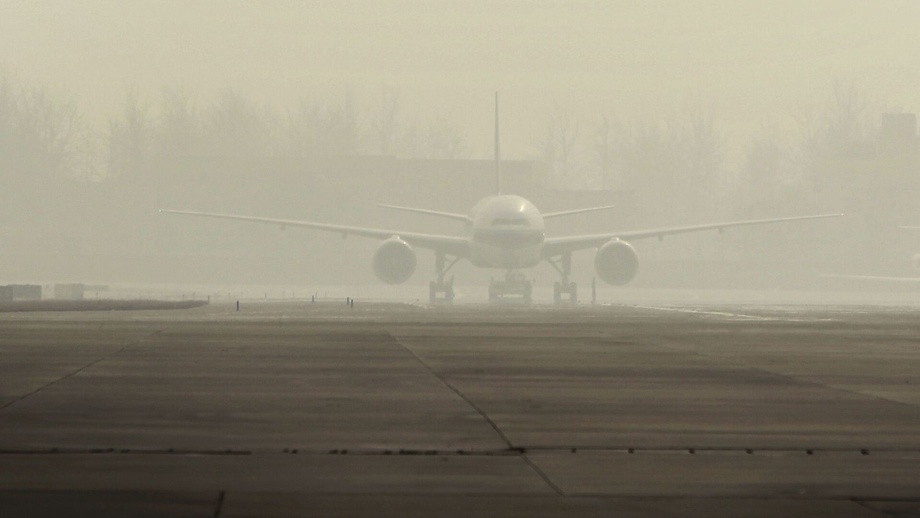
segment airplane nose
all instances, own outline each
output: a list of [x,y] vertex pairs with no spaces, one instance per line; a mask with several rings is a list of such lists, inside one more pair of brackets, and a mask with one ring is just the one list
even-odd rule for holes
[[521,248],[532,246],[536,246],[542,243],[545,237],[543,232],[538,230],[522,229],[485,229],[477,231],[474,235],[475,240],[481,243],[506,249]]

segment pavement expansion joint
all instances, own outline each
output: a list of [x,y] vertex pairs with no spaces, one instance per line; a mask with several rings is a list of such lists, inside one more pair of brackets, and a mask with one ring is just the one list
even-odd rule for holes
[[130,455],[188,455],[239,456],[252,455],[253,451],[245,450],[211,450],[177,449],[172,448],[164,449],[101,448],[60,448],[56,447],[45,449],[0,449],[0,455],[103,455],[107,454]]
[[0,407],[0,411],[4,410],[56,384],[73,377],[114,356],[132,347],[142,344],[147,340],[162,333],[163,329],[157,329],[142,338],[132,341],[113,351],[109,352],[77,369],[47,383],[32,391],[10,401],[6,404]]
[[223,506],[225,499],[226,493],[223,489],[219,493],[217,501],[215,505],[215,509],[213,515],[214,518],[216,518],[220,516],[222,512]]
[[280,450],[204,449],[162,448],[157,449],[137,448],[69,448],[63,447],[23,449],[0,449],[0,455],[191,455],[236,456],[285,454],[292,455],[411,456],[463,456],[484,457],[497,456],[514,457],[545,453],[568,453],[573,455],[583,453],[668,454],[731,454],[746,455],[763,454],[852,455],[869,456],[870,452],[882,454],[903,454],[920,455],[920,450],[914,449],[820,448],[766,448],[706,447],[702,448],[684,447],[645,448],[623,447],[609,447],[533,446],[493,449],[436,449],[390,448],[381,449],[343,448],[324,449],[306,448],[284,448]]
[[409,347],[396,336],[390,333],[392,340],[410,355],[443,385],[457,396],[482,417],[508,447],[510,449],[514,449],[515,447],[510,440],[489,415],[474,402],[427,363]]
[[634,454],[641,453],[676,453],[699,454],[715,453],[722,454],[742,454],[746,455],[761,454],[801,454],[810,455],[823,454],[858,454],[862,456],[867,456],[871,453],[895,453],[920,455],[920,449],[898,448],[819,448],[795,447],[773,448],[768,447],[754,448],[730,447],[685,447],[681,446],[673,447],[651,447],[645,448],[614,446],[528,446],[515,449],[523,453],[560,453],[567,452],[571,454],[605,452]]

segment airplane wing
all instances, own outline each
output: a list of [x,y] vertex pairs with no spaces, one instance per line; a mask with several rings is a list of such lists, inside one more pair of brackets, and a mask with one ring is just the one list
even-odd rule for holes
[[[468,222],[472,222],[468,215],[417,208],[384,204],[378,204],[378,206],[390,209],[430,215]],[[612,209],[616,206],[610,205],[562,211],[545,213],[541,214],[544,220],[577,214]]]
[[661,238],[671,235],[709,230],[721,230],[726,228],[767,224],[805,220],[839,217],[843,214],[825,214],[805,216],[724,222],[708,224],[652,229],[647,230],[614,232],[601,234],[547,238],[544,243],[544,256],[548,258],[582,249],[598,247],[610,240],[617,238],[627,241],[631,241],[656,237]]
[[471,221],[470,217],[466,215],[432,210],[409,207],[381,204],[377,205],[381,207],[390,209],[425,214],[469,222]]
[[544,220],[576,214],[611,209],[616,207],[612,205],[607,206],[601,206],[586,208],[555,212],[546,213],[542,214]]
[[227,219],[276,225],[282,227],[300,227],[342,234],[343,236],[352,235],[371,238],[386,239],[397,236],[412,245],[420,248],[436,250],[460,257],[467,257],[469,253],[469,243],[468,239],[460,237],[426,234],[411,232],[340,225],[303,221],[238,215],[161,209],[160,213],[176,214],[221,219]]
[[818,276],[824,278],[841,279],[863,281],[885,282],[898,283],[920,283],[920,277],[893,277],[883,276],[861,275],[835,274],[821,274]]

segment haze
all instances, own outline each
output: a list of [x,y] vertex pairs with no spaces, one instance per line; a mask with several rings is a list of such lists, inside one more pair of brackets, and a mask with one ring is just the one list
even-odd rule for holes
[[[258,101],[280,106],[311,96],[351,90],[367,93],[386,85],[405,91],[420,108],[458,117],[471,111],[489,113],[483,97],[496,89],[515,102],[506,103],[508,121],[526,127],[525,115],[546,115],[547,107],[559,101],[587,111],[644,109],[654,113],[677,109],[688,96],[716,105],[721,116],[742,123],[825,95],[835,81],[850,81],[886,102],[915,112],[920,67],[912,50],[920,45],[915,23],[920,19],[920,6],[911,1],[863,2],[859,1],[681,2],[372,2],[70,1],[20,2],[7,0],[0,6],[0,62],[10,74],[33,84],[46,85],[75,99],[91,118],[115,115],[127,88],[137,88],[143,95],[156,96],[163,85],[182,85],[200,100],[232,86]],[[505,134],[510,152],[526,156],[522,130]],[[462,127],[489,133],[465,116]],[[479,140],[476,151],[488,156],[488,141]]]
[[[235,157],[296,156],[285,144],[292,118],[306,107],[328,114],[351,113],[355,119],[355,147],[337,155],[486,160],[492,156],[491,93],[501,92],[503,158],[544,163],[546,189],[613,193],[609,200],[625,207],[607,219],[583,216],[549,230],[559,233],[705,221],[719,218],[782,216],[830,211],[863,214],[887,205],[901,208],[883,221],[862,218],[845,227],[811,225],[725,237],[679,238],[671,245],[648,244],[642,254],[653,259],[745,259],[765,253],[818,261],[820,270],[902,271],[916,242],[886,229],[920,221],[910,205],[913,189],[893,189],[900,198],[853,201],[867,187],[865,176],[833,179],[845,192],[814,188],[815,171],[801,165],[802,140],[826,130],[844,112],[854,140],[876,143],[883,114],[920,112],[919,3],[911,1],[627,2],[434,2],[0,1],[0,71],[12,97],[41,91],[58,110],[71,110],[74,127],[69,169],[54,172],[83,187],[56,192],[27,186],[28,173],[4,173],[8,225],[0,235],[7,271],[0,267],[0,280],[42,282],[52,280],[262,283],[312,282],[332,272],[339,283],[372,282],[367,265],[374,243],[347,244],[308,232],[269,233],[267,228],[158,219],[150,215],[163,205],[360,224],[383,223],[423,230],[456,230],[439,222],[385,215],[373,205],[390,201],[465,213],[475,193],[432,190],[424,197],[363,192],[347,187],[317,187],[277,203],[286,173],[264,172],[244,189],[219,178]],[[139,107],[151,135],[162,133],[170,94],[177,94],[204,120],[234,99],[257,117],[238,142],[212,143],[182,162],[159,151],[130,175],[116,148],[132,107]],[[680,141],[686,127],[702,128],[710,160],[694,188],[711,194],[688,194],[687,184],[635,175],[637,155],[623,151],[643,133]],[[204,265],[175,276],[156,265],[168,254],[206,255],[212,260],[239,263],[217,279]],[[752,157],[772,148],[788,156],[773,177],[775,188],[751,188]],[[194,188],[166,185],[174,171],[141,180],[138,172],[166,165],[203,174]],[[388,102],[398,107],[401,134],[391,142],[373,133]],[[609,124],[615,165],[602,171],[596,156],[598,129]],[[847,249],[838,244],[855,229],[870,235],[866,254],[842,261]],[[541,209],[561,210],[583,205],[586,198],[534,194]],[[48,199],[65,199],[94,219],[73,227],[67,212],[47,208]],[[350,169],[317,174],[298,188],[348,176]],[[414,282],[425,281],[430,258],[422,252]],[[800,247],[773,253],[764,238]],[[484,282],[490,273],[469,268],[463,275]],[[138,270],[114,265],[129,255]],[[278,261],[269,274],[262,262],[268,255]],[[824,139],[827,149],[852,145]],[[239,259],[241,242],[253,257]],[[251,191],[256,184],[265,187],[263,198]],[[34,254],[60,258],[35,261]],[[896,249],[880,257],[878,248]]]

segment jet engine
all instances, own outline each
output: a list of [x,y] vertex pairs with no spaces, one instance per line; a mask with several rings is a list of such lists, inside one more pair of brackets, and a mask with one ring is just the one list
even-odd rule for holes
[[916,253],[918,254],[913,255],[911,259],[911,263],[914,270],[915,271],[920,272],[920,253]]
[[402,283],[409,279],[416,269],[417,261],[416,254],[409,244],[395,236],[382,242],[376,250],[373,256],[373,267],[375,275],[384,282],[390,284],[397,284]]
[[599,277],[605,282],[612,285],[623,285],[634,279],[638,271],[638,256],[632,245],[618,239],[613,239],[598,249],[595,258],[595,269]]

